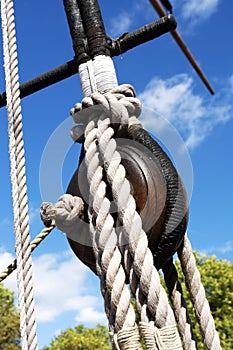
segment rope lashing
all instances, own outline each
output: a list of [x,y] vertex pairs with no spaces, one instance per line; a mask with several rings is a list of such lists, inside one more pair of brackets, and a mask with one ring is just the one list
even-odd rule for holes
[[14,217],[14,228],[16,236],[17,273],[19,296],[19,305],[21,312],[20,323],[22,339],[22,346],[23,350],[33,350],[38,349],[37,342],[34,302],[32,276],[31,250],[30,243],[29,222],[26,185],[25,167],[24,148],[22,126],[22,117],[21,113],[18,68],[16,40],[14,17],[13,0],[1,0],[1,7],[4,59],[6,82],[7,107],[8,115],[9,150],[11,167],[12,197]]
[[172,326],[164,327],[160,329],[154,326],[153,322],[146,323],[142,322],[140,322],[140,328],[146,343],[146,349],[151,350],[159,349],[162,350],[178,350],[182,349],[182,346],[180,340],[177,336],[177,330],[175,324],[172,328]]
[[200,274],[197,268],[195,258],[193,254],[191,245],[189,240],[186,235],[183,245],[178,251],[178,255],[181,263],[182,268],[185,278],[186,285],[189,292],[190,296],[195,312],[196,318],[200,327],[201,334],[203,339],[206,350],[221,350],[220,340],[217,332],[215,326],[214,320],[211,313],[209,304],[205,294],[205,290],[201,282]]

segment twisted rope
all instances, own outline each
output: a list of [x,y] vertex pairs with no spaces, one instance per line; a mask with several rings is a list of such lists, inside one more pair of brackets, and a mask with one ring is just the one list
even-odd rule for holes
[[[84,129],[85,137],[84,146],[90,197],[88,205],[89,226],[93,241],[93,248],[96,259],[96,270],[101,282],[101,289],[105,302],[105,308],[109,323],[114,349],[141,349],[137,327],[135,328],[135,314],[130,302],[130,294],[126,284],[126,278],[130,280],[131,289],[136,299],[137,307],[140,312],[141,320],[148,323],[152,320],[158,331],[154,332],[153,347],[157,349],[165,348],[169,339],[167,335],[169,327],[175,336],[170,337],[170,342],[178,344],[178,349],[182,348],[175,324],[174,316],[165,292],[160,283],[160,279],[157,271],[153,264],[153,257],[149,248],[146,234],[143,230],[140,216],[136,211],[135,201],[130,192],[130,185],[125,175],[125,170],[121,163],[121,157],[117,149],[115,138],[115,130],[128,128],[129,120],[135,122],[141,111],[141,104],[135,97],[135,92],[130,85],[116,86],[116,80],[113,80],[113,86],[110,92],[102,94],[95,91],[110,91],[111,80],[107,85],[101,85],[101,81],[105,81],[107,60],[109,61],[111,74],[114,67],[109,56],[104,62],[105,67],[103,77],[96,70],[95,59],[84,66],[80,75],[82,88],[86,95],[81,103],[77,104],[71,113],[75,122],[80,124],[72,130],[72,136],[79,139]],[[63,223],[60,223],[60,229],[67,233],[75,231],[67,206],[64,202],[67,212],[63,217]],[[110,211],[111,203],[107,194],[108,185],[117,210],[118,220],[114,219]],[[54,208],[58,205],[56,204],[48,209],[57,225],[58,214]],[[160,345],[156,340],[161,331]],[[122,251],[119,250],[118,245],[123,246]],[[97,75],[102,79],[94,80]],[[85,75],[85,82],[83,82],[83,71]],[[124,269],[121,262],[125,262]],[[151,341],[145,339],[146,343]],[[80,211],[77,216],[81,215]]]
[[[125,85],[114,89],[109,93],[103,95],[96,93],[92,94],[91,97],[84,99],[83,104],[85,108],[97,105],[98,106],[102,105],[106,115],[98,118],[97,128],[95,128],[95,121],[91,119],[86,128],[86,139],[85,143],[86,155],[86,163],[88,170],[88,178],[90,182],[90,191],[93,199],[90,204],[97,216],[101,207],[102,218],[100,214],[99,220],[96,219],[96,226],[101,228],[99,236],[102,237],[101,230],[104,226],[103,222],[107,217],[109,209],[109,203],[105,208],[105,212],[103,215],[101,193],[103,185],[105,194],[106,185],[102,182],[102,169],[100,166],[98,176],[97,171],[99,164],[97,145],[105,168],[107,179],[111,187],[113,198],[117,207],[121,227],[116,230],[118,230],[119,242],[122,245],[127,243],[128,251],[128,255],[127,262],[131,261],[130,272],[129,274],[131,287],[137,301],[137,306],[140,311],[142,320],[149,313],[159,328],[170,325],[174,326],[175,322],[173,312],[169,306],[166,294],[160,283],[160,279],[156,269],[153,265],[153,259],[152,254],[148,247],[147,237],[145,233],[142,229],[142,225],[140,217],[136,211],[136,206],[135,201],[130,192],[130,185],[125,176],[125,170],[121,163],[121,157],[119,153],[116,149],[116,143],[113,138],[114,134],[114,130],[109,124],[116,123],[127,127],[129,117],[137,117],[140,113],[141,109],[139,101],[135,97],[134,91],[131,86]],[[74,120],[79,123],[84,121],[84,116],[87,117],[87,112],[82,117],[82,112],[81,105],[76,105],[76,110],[72,112]],[[90,223],[93,223],[93,212],[90,215]],[[109,263],[105,266],[112,269],[115,265],[111,266]],[[100,243],[99,241],[96,250],[100,251]],[[105,241],[108,241],[110,233],[109,231]],[[140,293],[144,298],[137,298]],[[110,223],[111,230],[113,226],[113,222]],[[103,266],[103,262],[96,267]],[[100,269],[100,273],[104,272]],[[142,304],[140,299],[143,299]]]
[[[141,291],[145,298],[145,302],[156,323],[160,327],[173,323],[172,311],[168,306],[166,295],[159,281],[158,273],[153,265],[153,259],[152,254],[148,248],[147,236],[143,230],[140,216],[136,211],[136,204],[134,199],[130,192],[130,184],[126,177],[125,170],[121,163],[121,157],[116,148],[116,143],[113,138],[113,130],[110,126],[110,120],[106,120],[98,127],[102,129],[98,139],[100,152],[103,160],[108,182],[111,185],[113,198],[118,208],[118,217],[122,224],[121,231],[121,243],[128,243],[128,250],[133,260],[131,267],[132,271],[138,278],[138,283],[137,288]],[[121,125],[125,122],[126,114],[138,112],[139,108],[136,109],[131,106],[131,110],[127,110],[125,105],[125,109],[119,108],[121,115]],[[111,95],[106,94],[105,96],[110,106],[112,111],[117,100]],[[114,91],[120,94],[122,91],[120,87]],[[131,98],[134,97],[134,91],[131,89]],[[123,98],[118,101],[122,104]],[[129,88],[128,94],[130,94]]]
[[38,349],[37,342],[34,303],[32,277],[31,250],[30,245],[29,222],[26,186],[24,149],[22,127],[22,120],[20,100],[17,53],[13,3],[13,0],[2,0],[1,5],[2,25],[4,58],[6,83],[8,119],[9,148],[11,167],[12,195],[14,218],[14,226],[16,237],[16,251],[18,270],[19,305],[21,310],[21,322],[22,348],[31,350]]
[[[55,227],[55,225],[52,225],[52,226],[44,228],[31,242],[30,244],[31,248],[31,252],[33,252],[36,247],[44,240]],[[8,277],[17,267],[17,259],[14,259],[12,263],[7,266],[7,268],[3,270],[0,274],[0,283]]]
[[196,318],[198,322],[206,350],[220,350],[221,348],[219,337],[217,331],[216,331],[214,322],[207,299],[206,300],[205,290],[201,282],[200,274],[197,268],[195,258],[192,252],[192,248],[190,242],[185,235],[183,246],[178,252],[179,257],[185,278],[186,285],[188,290],[194,307]]
[[178,326],[179,333],[183,341],[184,349],[187,350],[197,350],[197,345],[195,337],[193,333],[192,324],[189,316],[186,302],[183,296],[182,288],[178,278],[178,274],[175,266],[172,261],[169,261],[163,269],[165,282],[167,286],[173,307]]
[[[88,170],[87,175],[90,188],[89,210],[88,211],[90,225],[90,229],[93,239],[93,246],[96,259],[96,267],[101,283],[101,289],[105,302],[105,308],[109,321],[110,332],[112,333],[113,344],[117,347],[116,341],[117,333],[122,329],[135,329],[135,314],[130,301],[131,300],[130,293],[127,287],[125,273],[121,263],[121,254],[117,246],[118,242],[117,232],[114,228],[114,220],[110,212],[110,202],[106,195],[106,185],[103,179],[103,170],[100,157],[99,149],[97,145],[101,132],[99,126],[106,113],[96,111],[98,120],[92,120],[87,124],[87,120],[82,121],[86,125],[84,147],[86,151],[85,162]],[[92,60],[80,66],[79,70],[82,89],[85,97],[81,105],[78,106],[78,113],[85,107],[89,107],[94,105],[93,100],[89,97],[91,93],[97,94],[97,91],[103,93],[117,86],[117,80],[113,63],[110,57],[102,56],[97,56]],[[140,341],[136,348],[141,349]],[[130,339],[134,338],[129,336]]]

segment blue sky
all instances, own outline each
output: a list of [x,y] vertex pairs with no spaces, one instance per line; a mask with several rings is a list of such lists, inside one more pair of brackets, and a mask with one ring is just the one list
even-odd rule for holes
[[[230,1],[216,0],[173,0],[174,14],[177,20],[179,31],[217,93],[212,97],[197,76],[169,34],[136,48],[121,56],[114,58],[119,83],[129,83],[134,86],[143,104],[144,111],[141,118],[145,128],[161,139],[179,169],[188,189],[190,201],[190,214],[188,234],[194,248],[204,253],[233,261],[232,187],[233,109],[232,103],[233,91],[233,55],[232,44],[233,24],[232,19],[233,5]],[[24,130],[27,164],[28,191],[31,222],[31,236],[34,237],[43,227],[39,218],[39,207],[43,200],[53,201],[65,191],[77,163],[79,151],[79,145],[73,145],[68,132],[73,123],[69,115],[70,108],[82,99],[82,95],[78,75],[66,80],[22,100]],[[98,322],[105,323],[102,297],[100,296],[98,279],[81,264],[72,253],[62,232],[55,230],[33,254],[39,342],[40,348],[49,342],[53,336],[66,327],[81,323],[90,326]],[[20,81],[24,82],[73,58],[72,46],[62,1],[32,0],[20,0],[15,6],[19,59]],[[0,268],[4,268],[14,258],[14,236],[12,223],[11,192],[8,153],[7,118],[5,108],[1,108],[0,124],[1,143],[0,152],[1,165],[0,208]],[[108,35],[116,37],[125,32],[133,30],[158,18],[148,0],[130,1],[101,1],[100,4]],[[16,290],[14,273],[5,283],[6,287]],[[5,91],[2,55],[1,62],[0,90]],[[180,159],[179,148],[185,145],[187,149]],[[168,125],[164,133],[164,124]]]

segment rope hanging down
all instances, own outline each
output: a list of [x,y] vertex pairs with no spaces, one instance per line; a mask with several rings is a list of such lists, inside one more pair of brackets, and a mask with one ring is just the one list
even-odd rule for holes
[[[121,163],[121,157],[116,148],[116,143],[113,138],[114,132],[112,125],[116,124],[128,128],[129,118],[135,119],[140,113],[140,103],[135,97],[134,90],[129,86],[113,87],[111,93],[91,93],[96,87],[100,91],[105,91],[110,89],[102,78],[95,80],[96,64],[101,66],[101,61],[106,73],[108,68],[112,76],[113,68],[112,60],[108,57],[97,56],[92,62],[88,62],[85,67],[80,67],[88,74],[94,74],[88,79],[81,80],[85,93],[92,96],[85,97],[81,105],[76,105],[73,115],[74,120],[79,123],[86,123],[84,145],[86,153],[85,160],[88,171],[88,179],[90,186],[89,215],[90,229],[93,236],[93,242],[97,263],[97,273],[101,280],[101,288],[105,301],[105,306],[115,346],[124,349],[127,343],[127,349],[136,349],[135,345],[130,344],[130,340],[135,340],[135,316],[132,315],[130,303],[130,295],[126,296],[127,287],[125,280],[129,279],[131,290],[136,300],[137,308],[142,322],[141,326],[145,341],[149,345],[151,337],[147,340],[146,327],[154,334],[154,348],[161,349],[167,347],[170,338],[171,347],[177,344],[177,350],[182,348],[176,329],[174,316],[168,302],[166,294],[160,283],[159,275],[153,264],[153,256],[148,247],[147,237],[142,228],[141,218],[136,211],[135,201],[130,192],[130,185],[125,176],[125,171]],[[55,219],[56,225],[63,231],[73,235],[77,228],[73,225],[69,211],[65,220],[64,211],[68,209],[67,198],[69,202],[71,198],[66,195],[55,206],[47,207],[48,216]],[[120,230],[113,227],[114,222],[110,212],[110,203],[106,196],[106,185],[111,185],[114,202],[119,210],[118,217]],[[103,183],[103,169],[100,162],[102,158],[107,178],[107,183]],[[128,242],[122,253],[116,244],[124,245],[120,242]],[[97,118],[94,118],[95,106],[103,108],[98,109]],[[124,270],[122,266],[122,255],[125,256]],[[60,215],[62,210],[63,224],[61,224]],[[157,344],[158,334],[162,345]],[[61,202],[64,202],[64,206],[61,210]],[[169,336],[174,333],[175,339]],[[87,119],[89,113],[91,120]],[[72,202],[71,211],[74,209]],[[90,106],[94,108],[91,112]]]
[[19,305],[21,313],[20,321],[22,340],[22,350],[34,350],[38,349],[37,342],[33,292],[32,274],[31,253],[29,227],[28,205],[27,201],[25,167],[24,148],[22,126],[22,119],[19,92],[16,39],[15,31],[14,16],[13,1],[9,0],[1,0],[1,7],[3,42],[4,58],[6,82],[7,105],[8,117],[9,149],[11,167],[12,197],[14,217],[14,227],[16,238],[17,274],[19,297]]
[[189,240],[185,237],[183,245],[179,251],[178,249],[178,254],[181,264],[182,268],[185,278],[186,285],[189,292],[190,296],[195,312],[196,318],[198,322],[203,340],[206,350],[217,350],[221,349],[220,340],[217,332],[215,327],[214,320],[211,313],[209,304],[205,294],[205,290],[201,282],[200,274],[197,268],[195,258],[192,252],[192,248]]

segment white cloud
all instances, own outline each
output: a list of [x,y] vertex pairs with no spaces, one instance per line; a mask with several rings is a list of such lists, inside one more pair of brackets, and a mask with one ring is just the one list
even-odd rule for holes
[[[180,74],[166,80],[161,79],[156,77],[151,80],[142,93],[138,96],[144,106],[154,110],[157,114],[161,115],[170,121],[177,129],[181,134],[184,139],[186,144],[189,148],[193,148],[200,144],[210,133],[217,124],[226,122],[233,117],[233,108],[231,100],[233,96],[233,90],[230,84],[233,79],[231,77],[227,88],[220,91],[213,97],[205,98],[195,93],[193,79],[186,74]],[[148,114],[144,113],[142,117],[142,122],[146,128],[155,133],[158,126],[156,122],[156,114]]]
[[218,251],[224,254],[228,253],[233,251],[233,241],[227,241],[222,247],[218,247],[217,250]]
[[32,224],[35,220],[36,219],[40,218],[40,208],[36,208],[32,205],[29,205],[29,214],[30,224]]
[[[52,321],[57,317],[69,311],[75,312],[77,318],[83,309],[92,308],[96,313],[101,303],[96,295],[95,282],[90,285],[87,282],[90,277],[91,272],[82,264],[79,261],[72,253],[68,254],[67,253],[61,255],[51,254],[43,255],[35,259],[34,265],[35,287],[35,291],[38,308],[38,322],[47,322]],[[96,283],[99,283],[96,278]]]
[[217,11],[218,6],[220,2],[220,0],[201,0],[203,1],[195,0],[184,0],[182,6],[182,14],[184,18],[185,19],[194,21],[195,23],[198,22],[205,20],[210,17],[213,13]]
[[[36,303],[37,317],[37,321],[42,323],[55,321],[57,317],[64,315],[71,311],[75,320],[79,322],[95,325],[97,322],[106,323],[106,318],[104,312],[102,312],[103,306],[103,299],[99,297],[99,281],[97,277],[95,278],[92,272],[87,268],[69,251],[58,254],[44,254],[33,259],[33,266],[34,288]],[[15,258],[10,253],[6,252],[4,248],[0,248],[0,272]],[[14,290],[17,296],[16,279],[15,272],[3,282],[8,289]]]
[[92,307],[88,307],[80,310],[80,311],[76,317],[75,320],[77,323],[86,324],[95,324],[99,323],[104,325],[105,324],[106,326],[106,317],[105,313],[101,312],[100,312]]
[[[142,0],[138,0],[130,9],[125,10],[121,10],[115,17],[110,19],[109,26],[109,32],[112,37],[118,37],[124,33],[143,25],[154,20],[158,19],[158,16],[150,3]],[[199,24],[209,19],[218,9],[221,0],[173,0],[172,4],[174,13],[176,15],[180,15],[178,23],[179,23],[179,28],[183,23],[185,32],[189,31]],[[131,26],[134,25],[134,28]]]
[[[6,251],[4,247],[0,247],[0,272],[2,272],[7,266],[13,262],[14,258],[14,256],[10,253]],[[11,290],[15,292],[15,295],[17,295],[17,288],[16,277],[16,273],[14,272],[4,281],[4,285]]]
[[10,223],[10,219],[7,217],[3,218],[0,222],[0,225],[4,226],[8,226]]
[[212,246],[208,247],[200,252],[205,255],[216,254],[221,254],[226,255],[233,252],[233,241],[227,241],[221,246]]
[[116,37],[121,35],[124,33],[129,31],[132,23],[132,17],[129,13],[125,12],[122,12],[117,16],[113,18],[110,22],[110,32],[111,36]]

